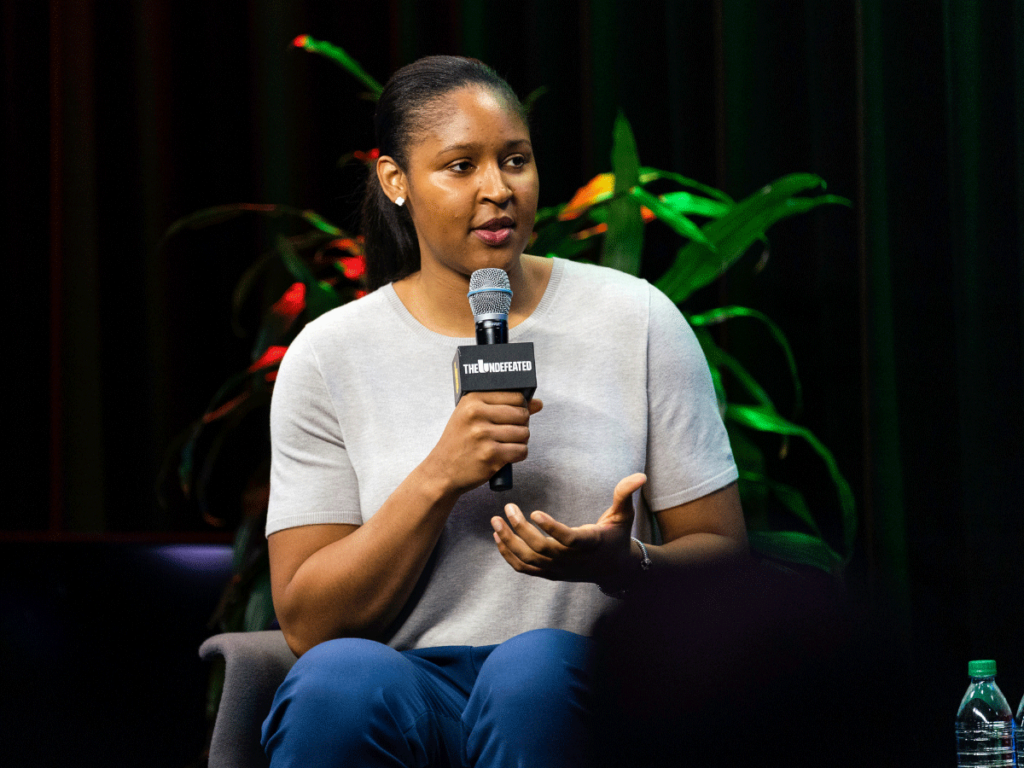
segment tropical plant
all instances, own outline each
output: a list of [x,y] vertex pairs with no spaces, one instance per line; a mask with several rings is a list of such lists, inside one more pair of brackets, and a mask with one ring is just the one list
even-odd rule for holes
[[[641,166],[630,125],[621,114],[614,125],[612,170],[592,178],[568,203],[538,211],[531,253],[590,260],[636,275],[641,272],[646,223],[660,220],[683,239],[672,264],[654,283],[683,309],[705,352],[740,472],[740,486],[754,550],[772,558],[839,574],[852,555],[857,522],[852,494],[830,451],[806,428],[780,414],[769,395],[737,358],[716,342],[713,327],[745,317],[761,322],[778,345],[799,400],[800,386],[790,345],[780,327],[758,310],[730,305],[694,314],[685,310],[690,295],[718,279],[741,259],[775,222],[825,204],[849,204],[844,198],[823,194],[824,181],[811,173],[781,177],[740,202],[714,188],[672,172]],[[278,364],[287,346],[307,321],[361,295],[365,263],[360,239],[314,213],[277,205],[233,204],[201,210],[171,225],[166,237],[247,214],[290,220],[303,227],[299,235],[277,235],[273,246],[240,279],[233,298],[236,319],[255,291],[277,280],[281,286],[256,329],[251,365],[222,385],[201,418],[186,431],[169,455],[182,491],[211,524],[237,528],[235,574],[215,621],[220,630],[263,629],[272,619],[266,546],[262,533],[269,480],[269,441],[266,415]],[[821,459],[837,493],[841,534],[836,545],[827,541],[801,490],[768,477],[764,452],[752,437],[758,433],[777,434],[784,452],[791,438],[802,438]],[[329,57],[362,82],[375,100],[382,87],[340,48],[304,35],[292,42],[298,48]],[[794,525],[771,526],[763,511],[770,498],[792,515]],[[354,152],[347,160],[372,164],[378,152]],[[239,461],[237,447],[247,448],[246,459]]]

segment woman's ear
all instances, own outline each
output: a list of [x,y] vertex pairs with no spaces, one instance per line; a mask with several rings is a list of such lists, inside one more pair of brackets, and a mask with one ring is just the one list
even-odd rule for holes
[[383,191],[392,202],[407,198],[406,187],[406,181],[404,172],[392,157],[384,155],[378,158],[376,165],[376,172]]

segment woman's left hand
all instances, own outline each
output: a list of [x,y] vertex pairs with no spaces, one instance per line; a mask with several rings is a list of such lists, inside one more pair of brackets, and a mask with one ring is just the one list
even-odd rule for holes
[[516,504],[505,505],[507,521],[497,516],[492,519],[495,541],[502,556],[516,571],[552,580],[603,583],[625,570],[631,557],[631,531],[634,515],[632,496],[647,480],[644,474],[636,473],[619,481],[614,490],[612,504],[595,523],[576,527],[565,526],[542,511],[534,511],[528,520]]

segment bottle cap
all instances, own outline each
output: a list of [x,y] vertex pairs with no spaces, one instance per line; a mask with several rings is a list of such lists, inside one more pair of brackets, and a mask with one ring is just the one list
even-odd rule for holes
[[969,662],[968,669],[970,677],[992,677],[996,675],[996,660],[974,660]]

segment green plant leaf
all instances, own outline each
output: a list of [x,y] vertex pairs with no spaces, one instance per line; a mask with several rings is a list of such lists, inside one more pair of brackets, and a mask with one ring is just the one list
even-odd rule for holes
[[753,531],[748,533],[750,547],[764,555],[793,563],[815,567],[830,574],[837,575],[841,573],[845,560],[820,538],[806,533],[790,531]]
[[294,279],[309,286],[317,282],[316,278],[312,271],[286,236],[279,235],[276,240],[276,250],[288,271]]
[[663,202],[656,196],[639,186],[630,188],[629,193],[643,205],[649,209],[661,220],[682,236],[689,239],[704,243],[713,250],[715,245],[707,239],[700,227],[685,216]]
[[730,206],[734,203],[733,199],[724,192],[720,190],[693,179],[686,177],[674,172],[646,167],[640,167],[641,183],[646,184],[656,180],[671,180],[682,186],[697,190]]
[[760,472],[740,470],[740,477],[743,481],[760,485],[770,492],[798,519],[810,528],[816,536],[822,537],[822,533],[810,510],[802,493],[791,485],[775,481]]
[[535,216],[534,221],[535,230],[539,231],[541,228],[546,226],[557,219],[558,216],[565,207],[565,203],[560,205],[552,206],[538,209]]
[[253,581],[246,603],[243,626],[243,631],[258,631],[265,630],[275,618],[274,606],[272,600],[270,575],[269,568],[257,575]]
[[712,218],[718,218],[726,214],[732,207],[732,203],[728,203],[683,191],[664,193],[658,197],[662,203],[677,213],[697,215]]
[[366,87],[368,88],[374,100],[378,99],[383,90],[383,86],[364,70],[360,64],[341,48],[325,41],[318,40],[306,35],[301,35],[293,41],[295,46],[325,57],[336,63],[348,72]]
[[764,187],[756,193],[736,204],[727,214],[707,224],[702,228],[708,239],[716,245],[716,252],[699,242],[692,242],[680,249],[673,264],[655,284],[676,303],[682,302],[694,291],[708,284],[718,277],[743,255],[754,242],[763,238],[766,229],[783,218],[806,212],[822,204],[850,204],[847,199],[831,195],[820,195],[816,197],[793,197],[800,192],[824,186],[824,181],[813,174],[792,174]]
[[726,411],[726,418],[753,430],[800,437],[805,440],[824,462],[837,492],[840,507],[845,557],[847,561],[852,556],[857,526],[855,503],[850,486],[840,471],[832,453],[809,429],[789,421],[770,408],[763,406],[747,406],[730,404]]
[[750,432],[730,422],[725,422],[733,456],[739,471],[738,485],[748,530],[768,529],[768,508],[767,503],[769,491],[766,486],[746,480],[746,475],[761,476],[765,473],[765,460],[763,451],[750,436]]
[[179,219],[172,223],[164,234],[163,242],[186,229],[199,229],[229,220],[246,213],[254,213],[272,218],[287,217],[293,217],[302,218],[308,221],[307,214],[312,213],[289,206],[270,204],[236,203],[209,207],[195,212]]
[[630,125],[623,114],[619,113],[616,119],[613,137],[612,164],[615,177],[614,198],[608,205],[607,230],[604,240],[600,263],[632,275],[638,275],[644,235],[644,226],[639,203],[627,193],[640,182],[639,161],[635,140]]
[[543,96],[547,94],[549,90],[547,86],[542,85],[536,88],[527,95],[521,102],[524,109],[528,115],[532,113],[538,100]]
[[307,321],[313,319],[338,306],[342,303],[338,295],[330,285],[317,279],[309,267],[286,237],[278,236],[276,243],[276,248],[290,274],[298,281],[303,282],[306,286],[306,301]]
[[739,361],[716,344],[710,333],[702,329],[695,329],[694,332],[701,346],[709,365],[713,369],[723,369],[728,370],[751,396],[762,406],[774,410],[774,406],[770,397],[764,389]]
[[705,327],[715,325],[737,317],[746,317],[756,319],[766,326],[771,336],[781,348],[785,357],[794,389],[795,412],[799,413],[802,409],[802,385],[797,370],[795,358],[786,335],[778,325],[762,312],[749,308],[737,306],[728,306],[714,309],[704,313],[688,316],[688,320],[693,327]]
[[335,237],[344,237],[348,235],[341,229],[335,226],[314,211],[310,210],[305,210],[301,212],[302,218],[321,231],[326,233]]
[[[709,371],[711,375],[713,384],[719,409],[721,415],[723,415],[728,402],[720,368],[716,365],[711,365],[709,361]],[[707,360],[708,354],[705,350],[705,357]]]
[[571,244],[580,242],[572,238],[573,233],[579,228],[580,224],[579,220],[565,221],[554,220],[537,230],[537,238],[530,246],[530,252],[540,254],[556,254],[564,257]]
[[241,318],[243,305],[265,272],[280,258],[276,252],[272,251],[263,255],[245,271],[235,286],[232,296],[232,327],[237,336],[241,336],[245,334]]

